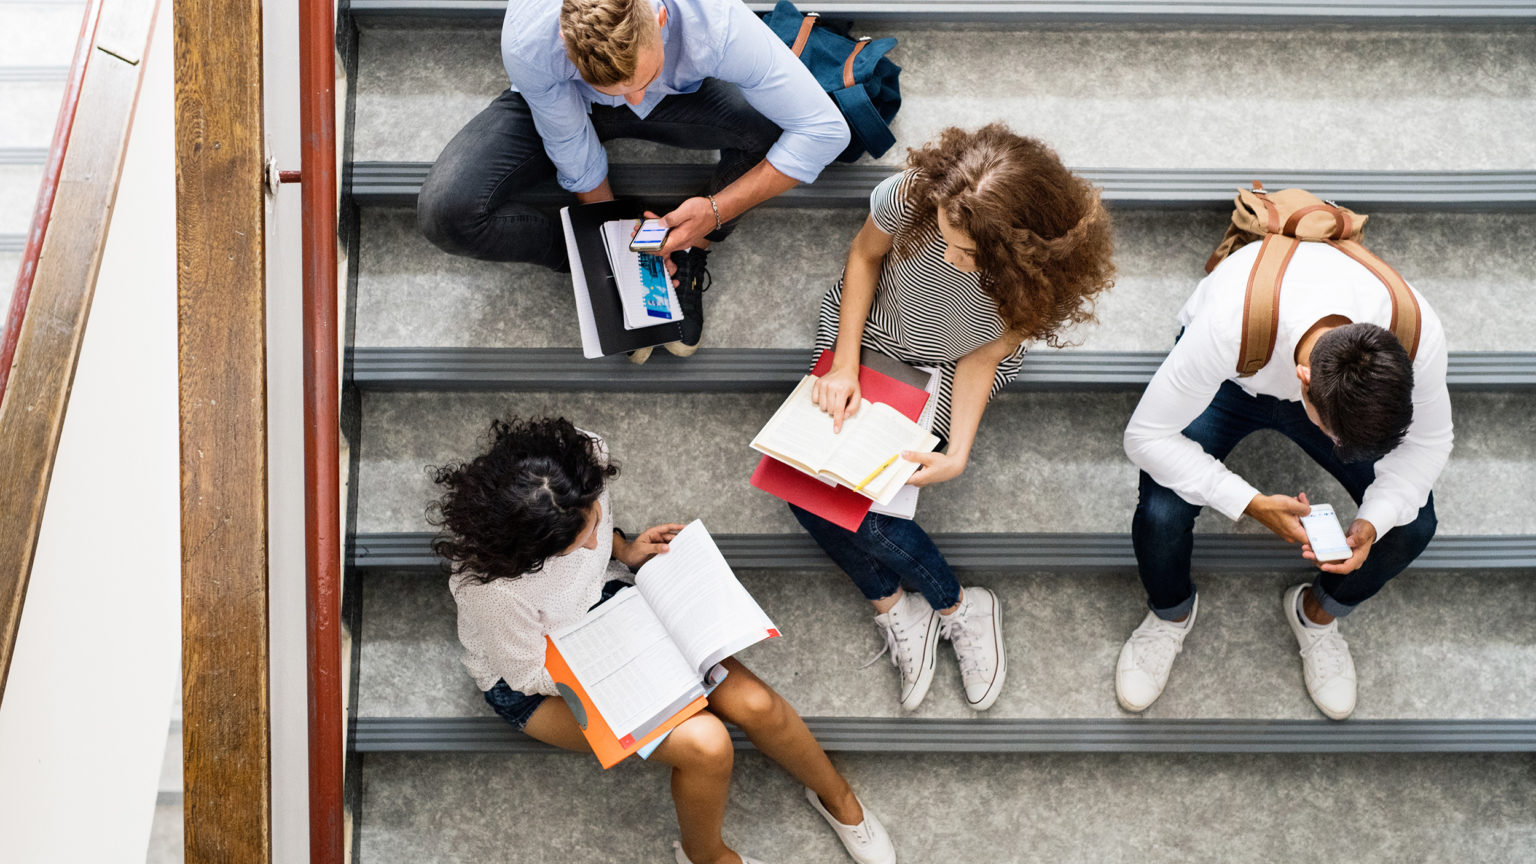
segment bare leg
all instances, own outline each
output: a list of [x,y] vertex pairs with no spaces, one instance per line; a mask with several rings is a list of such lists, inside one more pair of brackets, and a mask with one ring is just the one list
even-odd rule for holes
[[849,784],[836,769],[794,708],[781,696],[738,661],[732,658],[723,662],[729,671],[728,677],[710,696],[711,707],[720,716],[742,729],[760,752],[781,766],[800,782],[814,791],[831,814],[842,824],[855,825],[863,821],[863,812]]
[[1312,590],[1304,590],[1302,594],[1302,610],[1305,616],[1314,623],[1324,626],[1333,623],[1334,617],[1322,609]]
[[[741,858],[725,845],[721,832],[734,756],[729,734],[719,719],[708,712],[702,712],[681,723],[657,749],[652,758],[672,767],[671,787],[684,851],[693,864],[741,864]],[[590,753],[590,748],[568,707],[559,697],[545,700],[529,719],[525,732],[533,738],[569,750]]]

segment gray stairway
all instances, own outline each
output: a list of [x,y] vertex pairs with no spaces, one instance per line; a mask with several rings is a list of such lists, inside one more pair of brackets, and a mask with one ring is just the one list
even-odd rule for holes
[[[347,382],[357,413],[349,602],[357,616],[353,748],[355,858],[362,863],[463,861],[668,862],[676,831],[663,770],[631,763],[603,773],[591,758],[538,747],[494,717],[459,664],[452,600],[429,548],[424,506],[435,495],[426,468],[474,453],[492,416],[562,414],[605,436],[623,471],[611,488],[619,526],[704,518],[744,582],[789,637],[753,647],[742,658],[796,705],[894,836],[903,862],[1291,860],[1326,851],[1343,861],[1529,861],[1536,835],[1536,547],[1536,257],[1536,3],[931,2],[805,4],[857,18],[856,32],[898,36],[905,103],[895,129],[902,145],[917,145],[945,126],[1000,120],[1042,138],[1103,185],[1116,221],[1118,281],[1067,351],[1034,348],[1019,381],[989,406],[967,474],[922,494],[921,518],[969,583],[991,586],[1004,600],[1011,675],[999,703],[979,717],[965,708],[946,648],[931,695],[914,715],[899,711],[890,664],[858,668],[880,648],[868,607],[776,501],[746,485],[756,455],[745,445],[806,365],[819,297],[835,282],[870,186],[900,165],[901,153],[843,168],[745,218],[739,234],[712,254],[705,350],[689,361],[582,361],[566,276],[442,255],[417,233],[410,205],[426,168],[450,136],[506,84],[496,49],[501,0],[356,0],[349,190],[357,225]],[[1430,299],[1450,336],[1457,449],[1435,489],[1441,530],[1426,556],[1344,624],[1360,675],[1360,707],[1350,722],[1326,722],[1309,701],[1278,600],[1309,568],[1261,529],[1207,512],[1197,525],[1196,564],[1203,612],[1163,698],[1141,718],[1117,709],[1111,679],[1116,653],[1144,610],[1128,541],[1137,478],[1119,436],[1223,227],[1233,185],[1301,178],[1374,215],[1366,240]],[[736,848],[772,863],[846,860],[789,780],[741,741],[725,835]],[[1340,487],[1280,438],[1259,435],[1241,445],[1229,462],[1262,489],[1299,491],[1352,512]],[[617,192],[684,195],[712,156],[618,141],[610,146]],[[1256,84],[1234,105],[1239,78]]]

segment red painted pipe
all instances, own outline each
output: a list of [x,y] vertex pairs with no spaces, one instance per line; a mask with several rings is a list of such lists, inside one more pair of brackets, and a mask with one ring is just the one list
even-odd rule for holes
[[40,188],[10,305],[0,333],[0,401],[3,399],[46,232],[48,225],[88,63],[92,55],[96,32],[102,8],[102,0],[90,0],[85,11],[63,99],[60,107]]
[[344,864],[342,676],[340,626],[341,568],[337,250],[337,179],[336,175],[334,10],[332,0],[303,0],[300,10],[300,125],[302,162],[303,310],[307,649],[308,659],[310,864]]

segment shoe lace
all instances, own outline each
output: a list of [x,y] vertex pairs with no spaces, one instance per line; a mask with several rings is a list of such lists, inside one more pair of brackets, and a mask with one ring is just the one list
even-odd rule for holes
[[1336,627],[1318,631],[1308,630],[1304,631],[1309,637],[1309,644],[1300,651],[1302,657],[1309,661],[1321,684],[1337,676],[1343,671],[1348,653],[1347,644]]
[[1162,669],[1171,664],[1179,649],[1179,641],[1175,635],[1160,627],[1152,627],[1143,629],[1139,628],[1131,636],[1135,665],[1147,672],[1160,673]]
[[860,666],[860,670],[866,669],[877,662],[881,658],[889,653],[892,664],[900,669],[901,665],[899,657],[905,637],[896,635],[896,627],[877,622],[883,636],[884,644],[880,651]]
[[971,675],[986,674],[979,660],[982,649],[978,641],[980,633],[968,626],[964,611],[959,611],[947,616],[941,615],[939,629],[942,637],[951,641],[955,651],[962,678]]

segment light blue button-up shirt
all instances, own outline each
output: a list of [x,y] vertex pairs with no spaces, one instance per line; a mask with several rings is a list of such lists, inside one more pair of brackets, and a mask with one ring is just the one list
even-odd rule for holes
[[[739,0],[652,0],[653,5],[667,7],[667,21],[662,26],[664,66],[639,106],[628,106],[644,119],[665,96],[695,92],[707,77],[738,84],[745,100],[784,131],[766,155],[774,169],[807,184],[849,144],[847,123],[810,73],[773,32]],[[588,118],[591,103],[625,107],[625,97],[602,94],[582,79],[568,57],[559,34],[560,0],[510,0],[502,32],[502,56],[512,87],[525,97],[549,157],[557,168],[559,184],[568,191],[583,192],[596,188],[608,175],[607,157]]]

